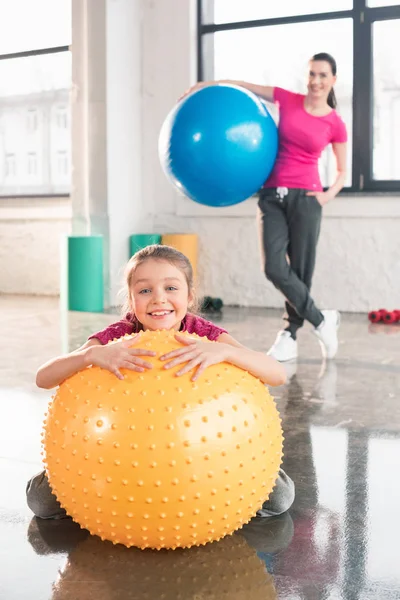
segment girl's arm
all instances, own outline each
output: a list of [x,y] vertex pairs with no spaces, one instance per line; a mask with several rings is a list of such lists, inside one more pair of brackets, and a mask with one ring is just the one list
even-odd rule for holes
[[264,353],[252,350],[242,345],[236,340],[228,334],[222,333],[217,340],[218,343],[224,343],[230,347],[230,352],[229,349],[225,361],[230,363],[247,371],[262,381],[262,382],[271,386],[278,386],[283,385],[286,381],[286,372],[282,364],[272,357],[268,356]]
[[286,373],[283,366],[273,358],[262,353],[251,350],[242,345],[226,333],[221,333],[215,343],[191,338],[177,333],[175,337],[183,346],[160,357],[161,361],[167,361],[163,368],[169,369],[185,363],[175,374],[179,376],[194,370],[191,378],[193,382],[198,379],[207,367],[224,362],[230,363],[247,371],[259,379],[264,383],[273,386],[283,385],[286,381]]
[[91,365],[95,365],[108,370],[116,375],[120,379],[124,379],[123,375],[120,371],[121,367],[141,372],[146,368],[151,370],[152,364],[141,359],[140,356],[155,356],[155,352],[133,347],[132,348],[135,338],[125,339],[110,345],[102,345],[99,339],[95,338],[88,341],[82,346],[72,353],[55,358],[49,361],[39,368],[36,377],[36,383],[38,387],[48,389],[55,387],[71,376]]
[[91,363],[88,357],[90,347],[101,345],[98,339],[92,339],[72,353],[51,359],[39,368],[36,375],[36,385],[41,388],[48,389],[55,387],[69,377],[89,366]]
[[219,80],[217,81],[199,82],[190,88],[182,97],[184,97],[190,93],[209,86],[219,84],[227,84],[239,86],[244,88],[262,98],[267,101],[272,102],[274,101],[274,86],[267,86],[255,84],[243,81],[235,80]]

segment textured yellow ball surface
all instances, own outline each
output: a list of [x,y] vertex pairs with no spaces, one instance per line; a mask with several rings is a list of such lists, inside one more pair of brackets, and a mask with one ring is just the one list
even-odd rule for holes
[[204,544],[231,533],[250,520],[272,491],[282,459],[282,439],[281,422],[275,404],[267,389],[257,378],[231,364],[223,363],[209,367],[198,381],[192,382],[189,374],[178,377],[174,374],[180,368],[166,369],[158,357],[180,346],[171,331],[145,331],[134,345],[156,351],[157,357],[149,358],[154,368],[143,373],[124,370],[125,380],[119,380],[107,370],[91,367],[74,375],[60,386],[49,408],[43,436],[46,469],[51,487],[68,514],[91,533],[116,543],[143,548],[173,548]]

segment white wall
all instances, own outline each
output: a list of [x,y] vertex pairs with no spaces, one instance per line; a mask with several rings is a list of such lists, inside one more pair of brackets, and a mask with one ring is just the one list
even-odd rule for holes
[[15,294],[53,295],[59,294],[60,284],[61,246],[62,242],[70,232],[71,226],[71,204],[69,198],[42,198],[26,199],[13,198],[0,200],[0,293]]
[[[329,206],[325,208],[313,285],[313,295],[318,305],[323,308],[335,307],[343,311],[361,312],[374,308],[394,308],[400,305],[400,244],[399,239],[400,217],[400,197],[353,197],[344,196],[338,198]],[[209,295],[221,297],[226,304],[252,306],[282,307],[282,297],[264,277],[261,269],[256,218],[256,201],[252,199],[235,209],[203,209],[185,200],[178,200],[175,215],[160,212],[156,218],[156,226],[159,231],[188,231],[198,233],[200,240],[200,262],[201,290]],[[214,216],[217,210],[222,216]]]
[[[141,86],[138,87],[138,57],[128,59],[132,70],[119,68],[107,80],[123,94],[121,82],[125,81],[131,99],[140,91],[142,102],[133,101],[127,122],[131,132],[137,122],[137,138],[131,142],[124,137],[125,149],[136,156],[115,156],[109,150],[118,143],[121,121],[117,114],[108,123],[107,173],[112,177],[107,183],[106,202],[100,189],[91,199],[94,213],[99,212],[96,197],[103,207],[107,206],[108,214],[100,213],[108,223],[117,217],[113,209],[113,197],[124,190],[123,181],[134,196],[126,198],[126,202],[133,201],[138,215],[145,215],[144,228],[158,232],[197,232],[200,239],[199,271],[201,292],[222,297],[226,304],[278,307],[283,305],[282,298],[265,279],[261,272],[255,218],[256,204],[254,200],[227,209],[211,209],[200,206],[180,196],[164,177],[159,164],[157,147],[159,130],[165,117],[181,93],[195,81],[195,0],[171,0],[157,3],[152,0],[142,0],[141,11],[128,7],[125,0],[109,0],[108,8],[113,11],[115,27],[121,27],[120,15],[115,12],[119,8],[132,18],[132,52],[140,52]],[[355,312],[379,307],[398,308],[400,300],[400,245],[398,234],[400,223],[400,197],[378,196],[374,198],[342,196],[325,209],[313,290],[314,297],[321,307],[332,307]],[[68,218],[61,215],[57,220],[33,219],[26,212],[6,222],[0,209],[0,292],[31,293],[57,293],[59,233],[68,230]],[[123,265],[129,232],[137,232],[138,222],[134,219],[130,205],[130,223],[122,230],[117,224],[108,230],[114,275]],[[129,176],[128,170],[133,158],[141,164],[140,181]],[[106,31],[116,53],[116,36],[111,33],[109,20]],[[106,179],[100,171],[97,179],[92,164],[91,178],[95,184]],[[108,90],[108,99],[112,106],[118,106],[118,98]],[[124,46],[127,50],[127,27],[124,31]],[[11,274],[9,263],[14,256],[19,259],[14,261]],[[117,297],[111,282],[112,301]],[[130,108],[124,100],[124,111]],[[118,124],[111,130],[111,122]],[[24,240],[21,244],[21,226]]]

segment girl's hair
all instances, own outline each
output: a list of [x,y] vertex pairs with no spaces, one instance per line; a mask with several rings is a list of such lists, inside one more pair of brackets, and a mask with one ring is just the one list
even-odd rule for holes
[[[135,272],[138,267],[149,259],[169,262],[181,271],[185,277],[189,292],[194,296],[194,279],[192,266],[188,258],[181,252],[169,246],[154,244],[141,249],[132,256],[127,264],[125,271],[125,291],[126,297],[123,309],[124,313],[134,310],[131,304],[131,296],[130,292],[133,278]],[[196,309],[196,302],[193,300],[190,307],[192,312]]]
[[[324,61],[329,63],[333,75],[336,76],[337,70],[337,65],[335,60],[330,54],[322,52],[314,55],[311,57],[310,62],[317,61]],[[329,93],[328,97],[327,102],[330,107],[334,109],[337,107],[337,102],[334,89],[333,90],[333,86]]]

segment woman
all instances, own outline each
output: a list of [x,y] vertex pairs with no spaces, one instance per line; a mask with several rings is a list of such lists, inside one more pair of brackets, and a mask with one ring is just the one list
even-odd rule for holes
[[[297,332],[306,319],[312,324],[326,358],[333,358],[336,354],[338,346],[337,332],[340,322],[339,312],[335,310],[319,310],[310,295],[310,291],[316,256],[316,248],[320,230],[322,207],[336,196],[344,185],[346,174],[346,148],[347,136],[346,127],[336,111],[336,100],[333,87],[336,81],[336,63],[333,57],[326,53],[320,53],[313,56],[309,63],[307,95],[293,93],[278,87],[265,86],[239,81],[226,80],[215,82],[199,82],[190,91],[215,83],[227,83],[243,87],[264,99],[279,104],[279,145],[276,163],[260,194],[259,205],[259,221],[265,275],[286,298],[286,313],[284,317],[288,322],[286,328],[278,333],[276,340],[268,353],[281,362],[297,358]],[[318,170],[318,160],[322,151],[331,143],[337,164],[337,177],[332,186],[323,192]]]

